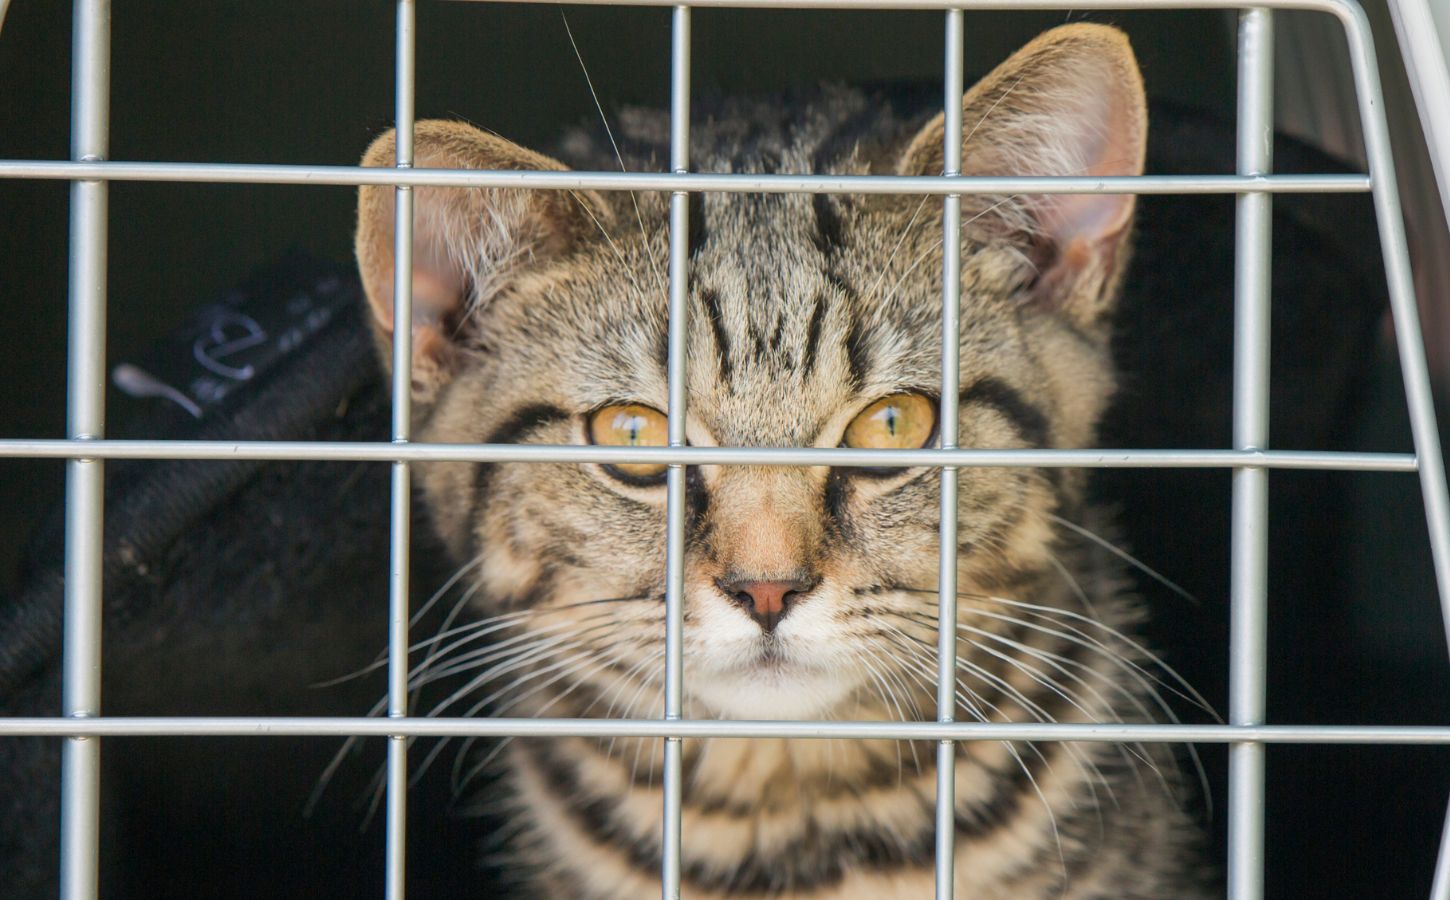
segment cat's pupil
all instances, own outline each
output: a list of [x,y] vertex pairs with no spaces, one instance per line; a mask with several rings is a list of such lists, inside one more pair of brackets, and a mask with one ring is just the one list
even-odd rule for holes
[[616,422],[616,429],[627,433],[628,443],[632,446],[640,444],[640,436],[643,429],[643,422],[639,416],[626,414],[622,414]]
[[892,407],[887,407],[883,412],[885,423],[888,430],[893,437],[897,435],[899,412],[894,406]]

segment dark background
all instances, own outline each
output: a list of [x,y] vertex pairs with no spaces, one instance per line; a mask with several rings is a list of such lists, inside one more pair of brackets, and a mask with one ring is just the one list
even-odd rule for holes
[[[120,160],[349,164],[392,118],[393,7],[383,2],[134,2],[116,6],[113,42],[111,157]],[[1270,712],[1273,722],[1445,723],[1449,688],[1415,480],[1405,476],[1275,474],[1276,517],[1335,518],[1334,535],[1306,545],[1293,525],[1271,532],[1272,564],[1334,573],[1333,596],[1273,595]],[[134,359],[186,315],[289,247],[342,261],[350,258],[354,195],[351,188],[119,184],[111,186],[109,358]],[[1273,747],[1270,751],[1269,883],[1273,896],[1418,896],[1426,893],[1450,775],[1444,750]],[[431,3],[418,9],[418,114],[464,118],[526,145],[547,146],[563,126],[598,116],[558,7]],[[765,90],[824,80],[859,82],[940,77],[941,17],[937,14],[698,11],[694,15],[694,81],[698,95]],[[64,436],[67,189],[65,183],[0,180],[0,301],[11,313],[0,337],[0,437]],[[21,1],[12,5],[0,37],[0,159],[64,159],[68,154],[70,22],[66,3]],[[1231,25],[1218,13],[1096,14],[1130,31],[1153,97],[1230,114],[1234,92]],[[1155,637],[1173,662],[1225,712],[1226,597],[1205,567],[1227,565],[1219,550],[1175,545],[1170,522],[1164,539],[1136,546],[1147,563],[1190,588],[1200,605],[1148,591],[1160,614]],[[568,21],[606,112],[631,104],[668,104],[669,11],[568,7]],[[63,496],[63,465],[57,462],[0,460],[0,597],[15,587],[28,532]],[[1339,433],[1343,446],[1369,450],[1408,450],[1401,390],[1384,346],[1361,378],[1359,402]],[[971,14],[967,20],[969,71],[980,73],[1038,32],[1069,18],[1060,14]],[[1158,496],[1202,496],[1205,525],[1227,529],[1227,473],[1173,473],[1143,483],[1142,509],[1152,509]],[[223,836],[214,848],[218,880],[245,883],[253,863]],[[113,395],[109,411],[118,427],[135,413],[133,401]],[[1221,794],[1222,747],[1203,750]],[[376,824],[359,845],[380,864],[380,835]],[[306,791],[313,775],[279,779],[277,791]],[[334,824],[356,814],[341,801],[322,816]],[[1224,818],[1220,809],[1212,826],[1221,843]],[[117,895],[150,890],[117,883]],[[217,828],[242,827],[221,813]],[[181,750],[167,765],[188,766]],[[205,786],[206,770],[186,776]]]

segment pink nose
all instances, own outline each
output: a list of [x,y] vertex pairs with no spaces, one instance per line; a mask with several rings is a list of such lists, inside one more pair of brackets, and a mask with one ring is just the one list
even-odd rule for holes
[[796,599],[814,587],[817,581],[805,580],[761,580],[717,579],[717,586],[728,596],[743,607],[760,625],[766,633],[772,633],[780,621],[787,613]]

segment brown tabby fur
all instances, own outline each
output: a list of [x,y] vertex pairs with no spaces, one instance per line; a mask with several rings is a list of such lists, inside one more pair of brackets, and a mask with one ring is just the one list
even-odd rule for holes
[[[686,716],[888,720],[933,718],[939,477],[925,467],[874,475],[845,469],[702,466],[690,471],[685,604]],[[416,194],[415,436],[423,441],[579,444],[590,412],[622,401],[665,409],[667,213],[665,196],[420,188]],[[707,194],[692,208],[687,435],[693,445],[835,446],[855,414],[887,393],[939,391],[941,266],[939,202],[931,198]],[[472,681],[440,708],[458,715],[475,702],[512,715],[652,716],[661,710],[665,488],[627,483],[596,465],[435,463],[417,468],[424,496],[446,542],[466,570],[473,610],[498,643],[457,668]],[[959,711],[961,720],[1143,721],[1160,710],[1146,652],[1122,634],[1139,616],[1118,575],[1065,521],[1090,521],[1080,471],[978,468],[960,471]],[[907,898],[931,895],[935,746],[879,741],[706,740],[684,744],[683,878],[687,897]],[[1132,197],[964,197],[958,443],[961,447],[1088,447],[1113,386],[1106,322],[1126,260]],[[974,742],[956,745],[957,897],[1186,897],[1202,893],[1195,832],[1181,809],[1173,759],[1157,747]],[[513,741],[503,758],[518,833],[508,853],[530,896],[620,898],[659,896],[659,741]],[[1082,24],[1052,30],[1021,50],[965,96],[966,174],[1136,174],[1141,170],[1146,121],[1141,82],[1127,39],[1111,28]],[[785,108],[734,102],[693,127],[692,159],[698,171],[940,174],[942,117],[915,128],[840,88]],[[458,123],[428,121],[416,125],[417,167],[557,170],[562,164]],[[392,188],[361,189],[356,253],[385,351],[392,325]],[[768,634],[715,585],[729,577],[817,582]],[[633,112],[620,122],[631,168],[658,167],[669,133],[663,114]],[[611,155],[577,135],[564,148],[581,166],[606,169]],[[417,683],[480,645],[462,641],[432,658]],[[391,132],[367,150],[365,165],[394,164]]]

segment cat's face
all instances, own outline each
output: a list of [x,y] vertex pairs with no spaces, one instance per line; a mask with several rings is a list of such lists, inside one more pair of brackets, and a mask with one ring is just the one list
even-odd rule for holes
[[[694,446],[913,447],[940,445],[941,235],[939,199],[710,194],[692,207],[686,434]],[[668,228],[663,196],[419,190],[414,373],[419,439],[448,442],[663,444],[665,435]],[[933,628],[938,567],[939,470],[701,466],[688,470],[685,582],[686,685],[692,714],[752,718],[820,716],[839,710],[875,683],[913,685],[935,664],[921,637]],[[420,477],[435,521],[477,588],[475,606],[491,614],[509,614],[542,641],[539,661],[576,659],[615,713],[638,712],[628,692],[655,706],[663,645],[666,497],[662,466],[448,463],[423,466]],[[958,446],[998,448],[1086,445],[1112,386],[1103,319],[1116,289],[1132,207],[1131,197],[965,198]],[[1125,41],[1110,29],[1078,25],[1044,35],[976,87],[965,100],[967,174],[1137,174],[1141,165],[1144,118],[1137,73]],[[992,630],[990,613],[974,618],[973,595],[1007,591],[1051,563],[1052,513],[1076,498],[1077,475],[1049,470],[967,469],[959,473],[959,572],[963,622]],[[940,173],[941,119],[915,133],[865,133],[845,142],[839,130],[861,115],[859,94],[829,93],[797,123],[755,127],[747,141],[729,117],[696,130],[701,170]],[[560,164],[455,123],[418,124],[418,166],[556,169]],[[358,253],[383,338],[391,330],[391,189],[362,190]],[[390,134],[368,151],[368,164],[392,163]],[[834,143],[847,148],[823,160],[822,147]]]

